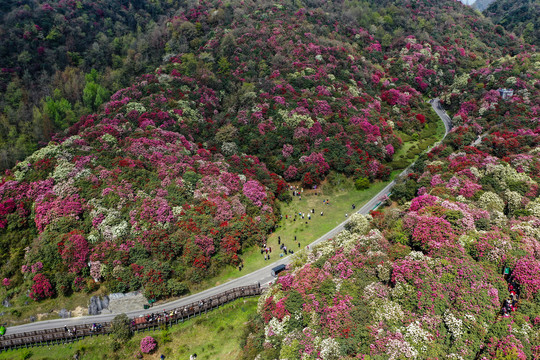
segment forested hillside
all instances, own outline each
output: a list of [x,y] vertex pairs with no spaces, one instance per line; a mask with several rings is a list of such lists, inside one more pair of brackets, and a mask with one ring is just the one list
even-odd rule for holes
[[0,5],[0,169],[8,168],[48,142],[53,133],[63,130],[77,121],[81,115],[93,112],[115,91],[132,83],[135,77],[151,70],[159,63],[165,50],[164,21],[176,11],[181,11],[184,1],[152,2],[148,1],[92,0],[75,1],[57,0],[44,1],[26,0],[22,1],[2,1]]
[[531,44],[540,45],[540,1],[536,0],[519,0],[515,1],[501,0],[497,0],[484,10],[484,14],[491,19],[494,23],[502,26],[507,30],[513,32],[519,36],[523,36],[524,40]]
[[[243,251],[254,245],[262,245],[280,218],[279,202],[290,201],[287,181],[309,188],[319,185],[331,171],[367,182],[389,179],[391,173],[408,165],[393,155],[421,132],[436,132],[435,120],[427,100],[437,96],[451,113],[454,127],[445,142],[420,159],[409,178],[395,187],[391,208],[366,218],[355,216],[345,232],[304,258],[262,298],[258,316],[246,333],[245,358],[352,358],[358,354],[382,358],[454,356],[472,360],[481,349],[486,359],[507,351],[531,358],[538,335],[538,283],[528,269],[538,269],[538,173],[539,59],[535,49],[456,1],[383,1],[232,2],[210,1],[182,8],[140,4],[140,10],[151,18],[175,8],[176,14],[130,34],[132,3],[118,22],[125,23],[128,40],[106,56],[91,56],[114,43],[106,33],[101,45],[83,47],[58,70],[47,54],[69,46],[69,32],[60,32],[59,43],[36,58],[29,50],[43,46],[34,23],[29,26],[28,72],[6,52],[11,68],[5,71],[4,120],[13,139],[46,125],[54,139],[6,172],[0,182],[0,277],[4,278],[1,294],[20,304],[86,291],[119,292],[142,289],[148,298],[157,299],[180,295],[228,265],[241,265]],[[500,273],[505,266],[513,267],[524,297],[514,318],[517,330],[493,322],[508,289]],[[26,87],[39,72],[53,78],[48,97],[39,94],[32,100]],[[87,2],[59,2],[54,5],[73,14],[94,9]],[[502,87],[514,89],[514,97],[503,100],[497,90]],[[41,5],[20,22],[49,9]],[[102,41],[89,27],[90,41]],[[31,108],[32,118],[17,115],[40,103]]]

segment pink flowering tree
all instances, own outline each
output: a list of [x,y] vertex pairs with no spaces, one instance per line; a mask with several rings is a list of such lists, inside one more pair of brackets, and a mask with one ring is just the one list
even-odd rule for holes
[[207,236],[203,235],[195,236],[195,238],[194,242],[200,249],[204,255],[208,257],[215,253],[215,248],[214,244],[213,239]]
[[298,175],[298,170],[295,166],[291,165],[287,168],[287,169],[284,174],[285,179],[289,181],[292,180],[296,179]]
[[540,261],[530,256],[519,259],[518,261],[517,261],[513,271],[516,280],[524,289],[524,297],[529,298],[533,297],[540,292]]
[[413,243],[419,245],[423,250],[430,251],[437,250],[446,247],[455,247],[455,235],[449,222],[443,219],[436,217],[422,217],[418,219],[412,233]]
[[255,206],[261,207],[263,202],[267,197],[267,195],[264,188],[258,181],[254,180],[248,180],[243,186],[243,192],[246,197],[252,201]]
[[155,350],[157,346],[157,343],[155,339],[151,336],[147,336],[142,339],[140,345],[141,352],[148,354]]

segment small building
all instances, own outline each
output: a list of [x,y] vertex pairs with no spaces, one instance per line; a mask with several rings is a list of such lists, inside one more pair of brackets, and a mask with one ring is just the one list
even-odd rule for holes
[[500,95],[504,100],[508,99],[512,97],[514,93],[514,91],[513,89],[499,88],[498,91]]

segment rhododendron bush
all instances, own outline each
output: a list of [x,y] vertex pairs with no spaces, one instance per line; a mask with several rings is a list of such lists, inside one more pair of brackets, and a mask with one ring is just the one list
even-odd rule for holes
[[147,354],[150,353],[156,348],[157,344],[156,340],[152,337],[151,336],[147,336],[142,339],[140,344],[140,348],[142,352]]

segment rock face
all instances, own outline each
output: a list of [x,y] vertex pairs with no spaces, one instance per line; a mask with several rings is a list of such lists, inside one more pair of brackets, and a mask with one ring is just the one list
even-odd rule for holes
[[63,319],[70,318],[71,316],[71,312],[64,308],[59,311],[59,316]]
[[8,308],[12,306],[11,303],[10,303],[8,298],[4,299],[2,302],[2,306]]
[[88,314],[91,315],[96,315],[101,314],[102,311],[107,309],[109,305],[109,298],[108,296],[104,296],[103,298],[96,296],[92,296],[94,297],[91,297],[89,306],[88,310]]
[[148,304],[148,301],[140,291],[135,292],[125,293],[117,293],[109,294],[110,301],[109,310],[114,313],[120,313],[134,310],[138,310],[142,308],[146,304]]

